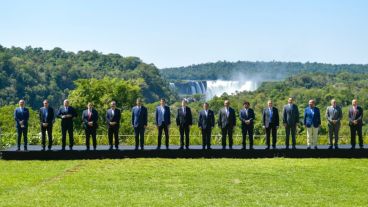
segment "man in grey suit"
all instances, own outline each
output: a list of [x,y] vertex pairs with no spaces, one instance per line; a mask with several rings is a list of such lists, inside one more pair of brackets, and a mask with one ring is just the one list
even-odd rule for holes
[[226,138],[227,134],[229,138],[229,149],[232,149],[233,141],[233,129],[235,125],[236,127],[236,120],[235,111],[234,109],[230,107],[230,103],[229,100],[225,100],[224,103],[224,108],[222,108],[219,112],[218,125],[221,129],[222,133],[222,149],[225,149],[226,147]]
[[[327,107],[326,112],[326,118],[328,122],[329,145],[329,149],[332,149],[334,145],[335,149],[338,149],[338,135],[340,127],[340,122],[342,118],[342,112],[341,107],[340,107],[336,105],[336,101],[337,100],[333,99],[331,101],[331,106]],[[334,137],[334,141],[333,143],[333,139]]]
[[285,127],[286,137],[285,141],[286,149],[289,149],[289,142],[290,134],[291,132],[292,142],[292,149],[296,149],[296,128],[299,121],[299,111],[297,105],[294,104],[293,101],[294,102],[293,98],[290,97],[288,100],[288,104],[284,106],[283,111],[283,123]]
[[226,149],[226,135],[229,136],[229,149],[233,149],[233,133],[234,127],[236,124],[235,111],[234,109],[230,107],[230,101],[225,99],[224,104],[225,107],[220,110],[219,113],[218,121],[218,125],[221,129],[222,138],[221,139],[222,145],[222,149]]
[[278,109],[274,107],[273,108],[273,104],[271,100],[268,101],[268,107],[263,110],[262,119],[263,127],[266,131],[266,143],[267,147],[266,148],[267,150],[270,149],[270,137],[272,133],[272,148],[275,149],[276,149],[277,136],[277,130],[279,126],[279,118]]

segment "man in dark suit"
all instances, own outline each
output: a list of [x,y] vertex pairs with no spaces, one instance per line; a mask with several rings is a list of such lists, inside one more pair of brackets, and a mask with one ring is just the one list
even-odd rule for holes
[[184,147],[184,134],[185,136],[185,148],[188,149],[189,149],[189,139],[190,127],[192,124],[192,115],[190,107],[187,106],[187,102],[186,100],[182,100],[182,105],[177,111],[176,123],[179,127],[180,135],[180,149],[183,149]]
[[236,118],[235,111],[234,109],[230,107],[230,103],[229,100],[225,100],[224,103],[224,108],[223,108],[219,111],[218,126],[221,128],[222,132],[222,149],[226,149],[226,138],[227,134],[229,138],[229,149],[232,149],[233,141],[233,129],[236,125]]
[[25,102],[24,100],[20,100],[19,103],[19,107],[15,109],[14,114],[14,118],[16,123],[17,135],[17,148],[18,152],[20,150],[21,140],[22,135],[23,135],[24,143],[24,150],[27,151],[27,145],[28,141],[27,136],[28,129],[29,111],[26,107],[25,109]]
[[263,127],[266,131],[266,143],[267,147],[266,148],[267,150],[270,149],[270,136],[272,133],[272,148],[275,149],[276,149],[277,136],[277,130],[279,126],[279,118],[278,109],[272,106],[274,105],[270,99],[268,102],[268,107],[263,110],[262,118],[263,126]]
[[61,119],[62,137],[62,150],[65,150],[66,142],[66,133],[70,134],[69,135],[69,146],[71,151],[73,148],[74,143],[73,130],[73,118],[78,116],[77,115],[76,111],[73,107],[69,106],[69,101],[66,99],[63,104],[64,104],[64,106],[60,108],[57,114],[57,117]]
[[299,111],[297,105],[294,104],[293,101],[294,102],[293,98],[290,97],[288,100],[288,104],[284,106],[283,111],[283,123],[285,127],[286,137],[285,141],[286,149],[289,149],[289,142],[290,134],[291,132],[292,142],[292,149],[296,149],[296,128],[299,121]]
[[334,145],[335,149],[338,149],[338,143],[339,131],[341,123],[340,124],[342,117],[342,112],[341,107],[337,106],[336,101],[337,100],[333,99],[331,101],[331,106],[327,107],[326,112],[326,118],[328,122],[329,145],[329,149],[332,149]]
[[121,111],[117,108],[116,107],[116,102],[114,101],[113,100],[110,104],[111,108],[107,110],[106,115],[106,121],[108,130],[108,134],[109,144],[110,145],[109,150],[112,150],[113,148],[113,136],[115,141],[114,146],[115,144],[115,149],[118,150],[119,148],[119,131],[121,116]]
[[132,116],[131,123],[134,129],[135,139],[135,150],[138,150],[138,146],[140,145],[142,151],[144,148],[144,136],[145,130],[147,126],[147,119],[148,115],[147,108],[142,105],[142,101],[139,97],[136,101],[136,107],[135,105],[132,109]]
[[254,123],[255,115],[254,110],[250,108],[250,103],[247,101],[246,100],[243,104],[244,108],[241,110],[239,115],[240,117],[242,133],[242,149],[245,150],[246,148],[246,137],[248,133],[249,139],[249,145],[250,149],[253,149],[253,137]]
[[90,150],[90,137],[92,136],[93,149],[96,150],[97,144],[96,133],[98,126],[98,113],[93,107],[93,103],[89,102],[87,106],[87,109],[83,111],[82,116],[83,125],[85,130],[86,140],[86,150]]
[[166,100],[162,98],[160,101],[160,107],[159,105],[156,109],[155,118],[155,123],[158,129],[158,144],[157,149],[159,150],[161,147],[162,131],[164,131],[165,135],[165,141],[166,149],[169,149],[169,127],[171,123],[171,116],[170,109],[169,107],[164,104],[166,104]]
[[362,129],[363,123],[363,111],[362,107],[358,106],[358,104],[357,99],[353,99],[355,100],[352,100],[352,106],[349,110],[349,123],[351,134],[351,149],[355,149],[356,141],[356,134],[358,134],[359,140],[359,145],[362,150],[364,148],[363,143]]
[[308,148],[306,149],[311,149],[312,146],[314,146],[314,149],[318,149],[317,145],[318,141],[318,132],[321,125],[320,111],[318,107],[315,106],[315,102],[312,98],[308,103],[309,105],[306,109],[305,107],[304,118],[304,124],[307,129],[307,142]]
[[213,128],[215,124],[215,120],[214,113],[212,110],[209,110],[209,105],[208,103],[204,103],[203,105],[203,109],[199,114],[198,127],[200,127],[202,132],[202,149],[204,150],[207,145],[207,149],[211,149],[211,133]]
[[54,110],[53,108],[49,106],[49,104],[48,100],[44,100],[43,103],[43,108],[42,106],[39,110],[39,117],[41,130],[42,138],[42,150],[45,151],[46,145],[46,133],[47,131],[48,139],[48,150],[51,150],[52,146],[52,132],[53,126],[55,119]]

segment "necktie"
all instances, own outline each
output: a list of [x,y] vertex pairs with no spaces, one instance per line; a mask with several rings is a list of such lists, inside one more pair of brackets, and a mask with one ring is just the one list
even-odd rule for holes
[[269,108],[270,118],[271,121],[272,119],[272,114],[273,116],[272,110],[273,109]]
[[43,113],[44,117],[44,121],[46,122],[47,121],[48,109],[46,108],[44,108],[44,115]]
[[88,119],[90,122],[91,118],[91,114],[92,116],[91,110],[88,110]]
[[249,110],[245,109],[246,116],[248,116],[248,111]]
[[111,112],[113,118],[114,116],[114,110],[112,108]]
[[206,118],[208,115],[208,111],[206,109],[205,112]]
[[183,110],[183,114],[186,114],[185,107],[183,107],[182,110]]

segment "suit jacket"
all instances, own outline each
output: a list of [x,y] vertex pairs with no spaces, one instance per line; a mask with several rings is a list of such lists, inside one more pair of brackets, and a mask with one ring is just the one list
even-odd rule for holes
[[[239,117],[241,121],[241,124],[242,128],[251,127],[255,126],[254,125],[255,114],[253,109],[249,108],[247,109],[247,113],[245,109],[240,110]],[[249,120],[250,122],[251,123],[247,124],[244,122]]]
[[21,127],[20,121],[23,121],[23,124],[26,129],[28,126],[29,115],[29,111],[28,109],[24,107],[22,111],[20,108],[21,107],[19,107],[15,109],[14,114],[14,118],[16,123],[16,127],[18,128],[22,128]]
[[98,112],[94,109],[92,109],[91,117],[90,115],[89,117],[88,110],[89,109],[87,109],[83,111],[82,116],[83,125],[85,129],[92,127],[88,125],[88,122],[93,122],[93,124],[92,128],[96,129],[98,126]]
[[322,124],[321,123],[320,111],[318,107],[314,107],[312,110],[310,107],[306,107],[308,108],[305,108],[304,117],[304,126],[305,124],[307,128],[314,126],[312,127],[316,128],[318,127]]
[[52,107],[44,108],[46,107],[41,107],[39,110],[39,116],[40,124],[44,123],[48,123],[49,126],[53,124],[55,120],[55,118],[54,109]]
[[228,110],[229,114],[227,117],[226,109],[224,108],[223,108],[219,111],[218,126],[221,128],[225,128],[227,126],[231,128],[235,126],[236,126],[236,119],[235,110],[232,108],[230,106]]
[[[342,117],[342,112],[341,107],[337,106],[334,108],[333,106],[329,106],[328,108],[327,106],[326,113],[326,117],[328,121],[329,126],[330,125],[333,125],[340,126],[340,124]],[[336,120],[337,121],[336,124],[333,124],[332,120]]]
[[358,122],[356,126],[362,126],[363,124],[363,120],[362,122],[363,116],[363,109],[359,106],[357,106],[357,111],[355,115],[354,112],[353,108],[352,106],[349,110],[349,126],[353,126],[353,121],[355,120],[359,121]]
[[270,123],[274,124],[274,126],[278,127],[279,125],[279,118],[278,109],[274,107],[272,107],[272,117],[270,117],[269,107],[268,109],[268,107],[263,110],[262,117],[263,127],[264,125],[267,129],[269,127]]
[[299,121],[299,111],[297,105],[293,104],[290,105],[288,104],[284,106],[283,111],[283,123],[288,125],[289,126],[296,126]]
[[[62,119],[61,120],[61,125],[62,127],[66,126],[70,126],[73,125],[73,118],[76,117],[77,117],[77,113],[75,109],[73,107],[69,106],[67,111],[64,106],[60,108],[57,114],[57,117]],[[73,117],[65,118],[61,118],[63,116],[64,115],[70,115]]]
[[192,125],[192,117],[191,108],[187,106],[185,108],[185,114],[182,107],[178,108],[177,112],[176,123],[179,126],[187,126]]
[[[114,116],[112,113],[112,109],[111,108],[107,110],[106,115],[106,123],[108,127],[119,127],[120,125],[121,115],[121,111],[119,109],[115,108],[114,112]],[[110,126],[110,122],[116,122],[116,125],[112,126]]]
[[213,128],[215,124],[215,120],[214,113],[212,110],[208,110],[207,115],[207,117],[205,111],[206,110],[201,110],[199,114],[198,127],[202,128],[203,129],[209,129]]
[[156,109],[155,119],[155,123],[157,126],[161,126],[163,122],[166,125],[170,125],[171,123],[171,117],[170,108],[168,106],[164,106],[164,113],[162,113],[161,106],[158,106]]
[[136,127],[140,127],[147,126],[147,122],[148,112],[146,107],[142,106],[141,105],[140,110],[138,106],[134,106],[132,109],[131,122],[132,126],[136,128]]

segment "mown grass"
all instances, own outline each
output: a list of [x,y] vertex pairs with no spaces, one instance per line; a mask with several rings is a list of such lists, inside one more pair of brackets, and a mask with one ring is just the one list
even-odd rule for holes
[[103,160],[47,161],[0,161],[0,206],[6,206],[367,206],[368,166],[368,159],[279,159],[141,159]]

